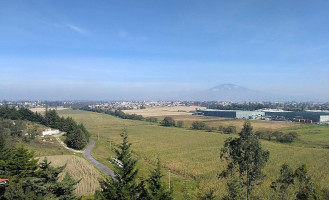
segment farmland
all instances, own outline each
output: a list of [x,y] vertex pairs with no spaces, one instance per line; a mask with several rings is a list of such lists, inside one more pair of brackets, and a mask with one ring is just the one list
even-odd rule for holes
[[[109,148],[121,142],[120,133],[125,126],[129,133],[129,140],[132,144],[134,155],[139,161],[138,166],[141,175],[145,176],[154,168],[157,156],[161,159],[163,167],[163,171],[166,175],[164,181],[168,178],[166,170],[172,168],[172,182],[174,189],[174,196],[180,200],[182,197],[183,186],[192,196],[196,196],[199,192],[211,187],[215,188],[218,194],[222,194],[224,189],[224,183],[216,178],[216,174],[222,170],[224,165],[219,158],[219,153],[224,141],[229,135],[222,134],[215,132],[210,132],[191,130],[187,128],[162,127],[155,123],[151,123],[143,121],[124,120],[108,115],[83,111],[63,110],[58,113],[64,116],[70,116],[79,122],[84,124],[91,134],[94,139],[100,136],[92,153],[95,158],[107,166],[111,167],[107,159],[115,155]],[[267,176],[262,186],[254,192],[262,194],[265,199],[270,199],[271,192],[269,188],[270,183],[278,176],[280,167],[283,163],[287,163],[295,169],[300,163],[305,163],[309,166],[310,173],[321,186],[323,188],[329,189],[328,183],[329,179],[329,150],[326,148],[322,148],[324,144],[328,145],[329,131],[328,127],[320,127],[313,125],[287,124],[282,125],[275,122],[267,124],[266,122],[252,122],[252,125],[257,128],[276,128],[283,131],[295,130],[301,134],[301,138],[303,142],[298,142],[291,144],[285,144],[269,141],[261,140],[264,149],[270,150],[270,159],[264,171]],[[231,120],[222,120],[218,122],[210,122],[217,126],[221,123],[231,123]],[[238,121],[241,125],[244,121]],[[314,148],[309,148],[311,144]]]
[[190,115],[198,109],[205,109],[205,107],[191,106],[174,106],[172,107],[150,107],[145,109],[131,110],[124,110],[125,113],[132,114],[142,115],[144,117],[163,116],[171,116],[171,115],[175,116],[186,115]]
[[[98,180],[103,178],[102,177],[100,173],[100,172],[95,169],[94,166],[84,159],[80,157],[72,155],[57,155],[53,156],[46,156],[47,160],[51,162],[52,165],[56,167],[66,165],[65,169],[63,171],[60,175],[59,180],[63,179],[66,173],[68,173],[76,180],[81,180],[76,186],[76,191],[75,189],[76,194],[84,196],[89,195],[93,195],[95,191],[95,190],[100,189],[100,186]],[[40,156],[39,161],[41,161],[45,158]]]

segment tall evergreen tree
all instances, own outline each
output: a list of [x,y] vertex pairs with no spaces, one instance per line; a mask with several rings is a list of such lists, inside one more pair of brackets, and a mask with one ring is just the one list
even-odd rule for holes
[[262,149],[261,145],[256,135],[253,134],[252,128],[250,122],[245,122],[243,128],[239,134],[240,138],[228,138],[225,142],[220,155],[221,159],[226,160],[228,164],[226,169],[221,172],[218,176],[219,178],[238,175],[241,181],[246,189],[246,199],[249,200],[250,198],[251,192],[254,187],[258,182],[264,178],[264,174],[261,172],[269,158],[269,152]]
[[138,170],[136,168],[136,160],[131,157],[131,151],[130,149],[131,145],[128,141],[128,134],[125,128],[120,136],[123,138],[123,141],[119,148],[115,150],[116,156],[120,163],[122,164],[118,164],[112,160],[109,160],[115,165],[114,169],[115,177],[107,180],[100,183],[101,185],[102,191],[98,198],[101,198],[111,200],[111,199],[116,200],[133,200],[138,198],[138,190],[136,180]]
[[150,177],[147,179],[148,187],[147,187],[150,194],[151,199],[154,200],[171,200],[172,198],[172,193],[168,191],[167,190],[161,179],[163,176],[163,174],[161,172],[161,164],[159,159],[158,158],[157,166],[151,173]]

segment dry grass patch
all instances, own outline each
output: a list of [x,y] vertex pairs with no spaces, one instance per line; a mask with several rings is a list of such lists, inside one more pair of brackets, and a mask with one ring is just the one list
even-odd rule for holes
[[[47,108],[43,107],[41,108],[30,108],[31,111],[41,113],[45,112],[45,109]],[[48,109],[63,110],[67,109],[69,108],[65,108],[61,106],[59,107],[48,107]]]
[[[58,155],[54,156],[47,156],[48,162],[49,160],[54,167],[62,166],[66,164],[68,165],[66,167],[60,175],[60,179],[61,181],[64,177],[66,173],[68,173],[76,180],[77,180],[81,179],[80,184],[79,182],[76,186],[76,190],[75,191],[77,195],[85,196],[94,194],[94,192],[98,189],[100,189],[99,181],[97,180],[102,179],[102,176],[99,171],[95,169],[93,165],[83,158],[72,155]],[[41,157],[38,161],[42,161],[45,157]]]
[[191,115],[191,112],[193,112],[197,109],[205,109],[205,107],[191,106],[175,106],[173,107],[152,107],[144,109],[136,110],[124,110],[125,113],[132,114],[136,114],[141,115],[144,117],[158,116],[177,115]]

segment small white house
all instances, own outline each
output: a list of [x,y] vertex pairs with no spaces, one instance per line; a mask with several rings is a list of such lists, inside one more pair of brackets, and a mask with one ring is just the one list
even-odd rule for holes
[[48,135],[52,135],[59,134],[59,130],[53,130],[49,128],[50,129],[47,129],[44,131],[42,133],[43,136]]

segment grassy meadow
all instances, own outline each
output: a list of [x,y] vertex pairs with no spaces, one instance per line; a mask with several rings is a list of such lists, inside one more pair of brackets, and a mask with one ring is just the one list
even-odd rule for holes
[[[129,140],[132,144],[134,155],[138,160],[139,174],[145,176],[155,167],[157,156],[161,159],[165,175],[164,180],[168,180],[168,169],[172,169],[172,184],[174,188],[174,194],[177,199],[181,199],[183,192],[195,196],[200,192],[204,191],[208,188],[215,188],[219,195],[223,193],[225,189],[224,182],[216,178],[216,174],[220,172],[226,164],[219,159],[219,154],[224,142],[230,135],[221,134],[214,132],[210,132],[191,130],[187,128],[162,127],[157,124],[143,121],[126,120],[114,117],[109,115],[83,111],[73,110],[63,110],[58,113],[64,116],[70,116],[79,122],[84,124],[91,134],[93,138],[97,140],[95,148],[93,150],[93,156],[107,166],[112,167],[107,159],[114,156],[114,152],[109,149],[122,141],[119,135],[124,127],[128,130],[129,136]],[[323,188],[329,189],[328,183],[329,179],[329,149],[324,148],[311,141],[323,141],[319,138],[324,138],[328,141],[329,135],[329,131],[328,127],[324,126],[292,124],[287,127],[277,123],[277,122],[267,124],[273,128],[275,124],[281,125],[282,131],[297,130],[303,140],[307,141],[315,147],[311,148],[309,145],[303,146],[300,141],[292,144],[285,144],[269,141],[262,140],[263,148],[270,151],[270,159],[264,171],[267,176],[263,185],[254,192],[260,194],[266,199],[271,199],[271,191],[269,187],[270,183],[279,175],[279,169],[283,163],[288,163],[291,167],[295,168],[302,163],[306,163],[310,169],[310,173],[319,184]],[[252,125],[256,127],[264,127],[266,122],[257,122],[251,121]],[[96,139],[99,134],[99,140]],[[312,137],[309,135],[317,135]]]

